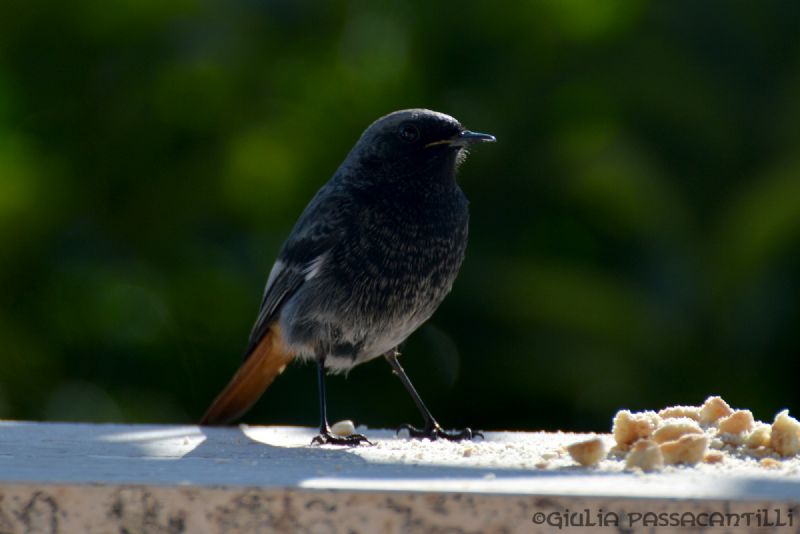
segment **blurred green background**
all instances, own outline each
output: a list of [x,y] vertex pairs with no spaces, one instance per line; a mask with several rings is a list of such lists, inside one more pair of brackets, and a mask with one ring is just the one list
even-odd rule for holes
[[[780,407],[800,411],[800,247],[800,2],[557,0],[493,3],[206,0],[32,1],[1,4],[0,30],[0,418],[149,422],[195,422],[237,367],[275,254],[307,200],[327,180],[364,128],[380,115],[404,107],[427,107],[454,115],[470,128],[495,134],[500,142],[475,149],[459,178],[472,203],[471,242],[461,276],[439,312],[405,345],[404,365],[434,413],[448,427],[607,430],[616,408],[659,408],[671,403],[699,403],[712,392],[769,420]],[[330,416],[378,427],[419,421],[416,409],[385,363],[377,360],[329,381]],[[318,419],[314,367],[295,364],[278,380],[244,421],[315,425]]]

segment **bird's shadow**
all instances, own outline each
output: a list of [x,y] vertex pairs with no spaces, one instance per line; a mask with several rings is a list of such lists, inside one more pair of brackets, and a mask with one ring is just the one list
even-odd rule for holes
[[[188,461],[195,459],[214,460],[230,476],[236,465],[235,483],[259,485],[276,483],[283,485],[302,487],[314,478],[375,480],[398,479],[466,479],[553,476],[554,471],[486,466],[442,464],[430,461],[410,463],[399,456],[396,462],[383,458],[379,461],[367,460],[357,450],[371,445],[361,445],[357,447],[310,445],[314,432],[306,428],[262,428],[258,430],[278,433],[295,432],[297,437],[291,445],[275,445],[262,438],[259,432],[253,432],[248,427],[200,428],[206,439],[182,458]],[[374,440],[403,440],[390,431],[371,431],[367,436]],[[587,469],[571,470],[559,471],[564,476],[587,474]],[[241,466],[249,466],[250,469],[240,470]]]

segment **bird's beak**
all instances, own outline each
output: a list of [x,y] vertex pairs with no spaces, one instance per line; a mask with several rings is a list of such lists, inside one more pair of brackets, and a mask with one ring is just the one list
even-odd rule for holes
[[468,130],[464,130],[450,141],[451,146],[467,146],[472,144],[488,142],[495,142],[496,138],[492,135],[488,134],[473,132]]
[[489,142],[495,142],[496,138],[492,135],[465,130],[451,138],[432,142],[425,145],[425,148],[438,145],[446,145],[456,147],[463,147],[478,143]]

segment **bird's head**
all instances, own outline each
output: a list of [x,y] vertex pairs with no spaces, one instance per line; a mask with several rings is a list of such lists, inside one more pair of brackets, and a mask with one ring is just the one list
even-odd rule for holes
[[370,180],[411,182],[447,180],[454,178],[457,166],[464,160],[468,146],[478,143],[495,141],[495,136],[467,131],[456,119],[445,114],[425,109],[410,109],[393,112],[377,120],[366,129],[350,153],[344,165],[348,170],[370,175]]

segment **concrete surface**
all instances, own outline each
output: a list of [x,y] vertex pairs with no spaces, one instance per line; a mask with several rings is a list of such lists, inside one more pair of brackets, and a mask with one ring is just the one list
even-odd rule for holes
[[578,468],[559,448],[587,436],[575,434],[488,432],[484,441],[461,443],[413,441],[395,437],[393,432],[363,429],[376,443],[375,447],[309,447],[314,429],[290,427],[199,428],[192,426],[52,424],[0,421],[0,533],[111,532],[179,533],[184,532],[545,532],[560,528],[565,531],[652,531],[647,518],[669,529],[670,522],[683,518],[686,533],[702,527],[711,514],[727,514],[725,531],[748,531],[771,524],[756,531],[800,532],[800,470],[788,462],[783,469],[766,470],[753,463],[671,469],[658,474],[624,473],[615,462],[605,462],[597,468]]

